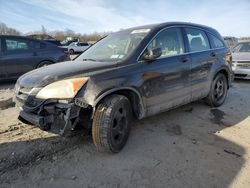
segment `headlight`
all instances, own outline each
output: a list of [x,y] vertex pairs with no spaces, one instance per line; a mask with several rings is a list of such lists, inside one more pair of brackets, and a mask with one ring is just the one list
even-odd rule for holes
[[42,89],[40,90],[36,96],[36,98],[43,99],[69,99],[74,98],[74,97],[81,87],[87,82],[88,78],[89,77],[84,77],[82,78],[78,78],[63,80],[52,83],[46,86]]

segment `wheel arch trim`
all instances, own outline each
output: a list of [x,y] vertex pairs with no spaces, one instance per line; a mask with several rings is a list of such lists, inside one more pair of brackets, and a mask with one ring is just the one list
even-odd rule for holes
[[146,110],[145,105],[143,101],[142,97],[138,90],[134,89],[136,88],[128,87],[120,87],[118,88],[114,88],[107,91],[103,93],[99,96],[96,99],[93,104],[93,107],[96,108],[96,107],[101,100],[102,100],[109,95],[114,94],[117,92],[122,91],[129,91],[134,93],[139,99],[139,110],[138,119],[141,119],[146,116]]

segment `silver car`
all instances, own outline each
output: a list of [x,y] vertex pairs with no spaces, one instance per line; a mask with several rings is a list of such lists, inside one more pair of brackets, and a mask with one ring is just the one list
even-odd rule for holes
[[234,73],[235,77],[235,78],[250,79],[250,41],[243,41],[237,44],[233,50],[232,57],[232,62],[233,64],[232,69]]

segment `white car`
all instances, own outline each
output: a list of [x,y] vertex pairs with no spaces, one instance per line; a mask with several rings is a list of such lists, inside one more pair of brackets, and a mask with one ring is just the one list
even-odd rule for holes
[[238,43],[233,50],[232,57],[232,62],[233,64],[232,69],[236,78],[246,79],[250,79],[250,41],[243,41]]
[[71,43],[68,47],[68,52],[71,54],[82,52],[86,50],[86,49],[90,47],[90,44],[89,44],[85,42],[75,42]]

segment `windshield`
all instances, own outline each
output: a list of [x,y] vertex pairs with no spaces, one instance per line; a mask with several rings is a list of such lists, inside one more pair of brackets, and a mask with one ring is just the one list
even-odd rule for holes
[[85,60],[104,61],[108,61],[115,62],[123,60],[127,58],[133,52],[148,33],[151,29],[141,29],[137,30],[128,30],[115,33],[109,35],[103,39],[98,42],[93,46],[87,50],[81,55],[75,60]]
[[250,42],[243,42],[245,43],[240,43],[234,48],[234,52],[250,52]]
[[77,44],[79,42],[73,42],[69,44],[69,46],[73,46]]

